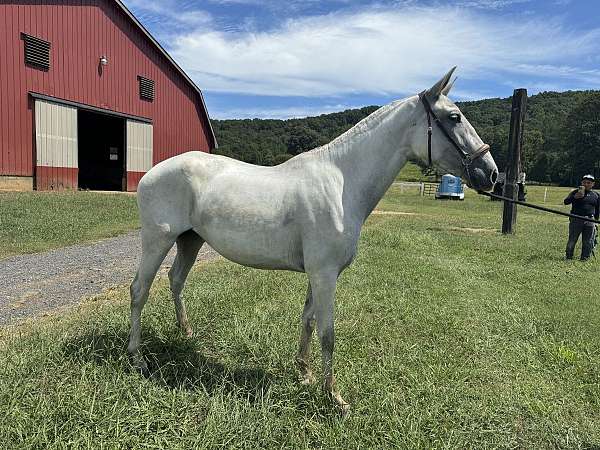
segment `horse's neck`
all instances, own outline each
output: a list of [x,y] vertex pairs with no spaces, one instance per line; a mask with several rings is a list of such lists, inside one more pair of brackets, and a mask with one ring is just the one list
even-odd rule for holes
[[364,220],[376,206],[408,159],[410,148],[411,133],[408,132],[409,127],[413,126],[415,105],[415,97],[393,103],[377,111],[343,135],[331,142],[323,153],[341,170],[344,178],[344,208],[350,207]]

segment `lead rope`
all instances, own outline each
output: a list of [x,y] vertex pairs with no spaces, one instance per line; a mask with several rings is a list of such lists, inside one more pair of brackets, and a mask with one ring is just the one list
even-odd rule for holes
[[431,117],[429,111],[425,107],[426,111],[428,124],[427,132],[428,136],[428,168],[432,168],[432,146],[431,142],[432,138],[432,130],[433,130],[431,122]]
[[526,207],[555,214],[577,219],[584,221],[591,222],[596,224],[600,224],[600,220],[584,216],[577,215],[556,210],[529,203],[502,196],[488,192],[482,191],[476,191],[480,195],[496,198],[496,199],[505,201]]

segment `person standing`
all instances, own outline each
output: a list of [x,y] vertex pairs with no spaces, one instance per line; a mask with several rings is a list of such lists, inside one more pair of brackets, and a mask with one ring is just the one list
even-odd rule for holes
[[[571,214],[592,218],[599,220],[600,214],[600,195],[592,190],[595,180],[592,175],[583,175],[580,189],[573,190],[564,200],[565,205],[571,204]],[[593,244],[595,225],[593,222],[574,218],[570,218],[569,229],[569,236],[566,248],[566,259],[572,259],[575,247],[580,235],[582,236],[582,244],[581,261],[589,259],[593,248]]]

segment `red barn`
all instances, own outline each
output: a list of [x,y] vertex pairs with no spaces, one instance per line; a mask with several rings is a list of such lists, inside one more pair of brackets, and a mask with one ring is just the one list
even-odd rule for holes
[[141,176],[159,161],[192,150],[209,152],[217,146],[201,91],[125,6],[118,0],[24,0],[0,2],[0,187],[46,190],[74,189],[135,190]]

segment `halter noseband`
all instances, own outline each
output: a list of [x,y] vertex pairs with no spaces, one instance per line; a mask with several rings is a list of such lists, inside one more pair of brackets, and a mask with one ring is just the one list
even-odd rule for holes
[[426,97],[426,90],[418,94],[427,114],[428,128],[428,166],[432,167],[432,159],[431,154],[432,148],[431,139],[433,129],[431,119],[432,118],[439,128],[457,151],[460,156],[468,178],[470,178],[469,167],[474,161],[489,152],[490,148],[489,144],[484,144],[472,153],[468,153],[459,145],[440,121],[439,119],[433,111],[429,102]]

